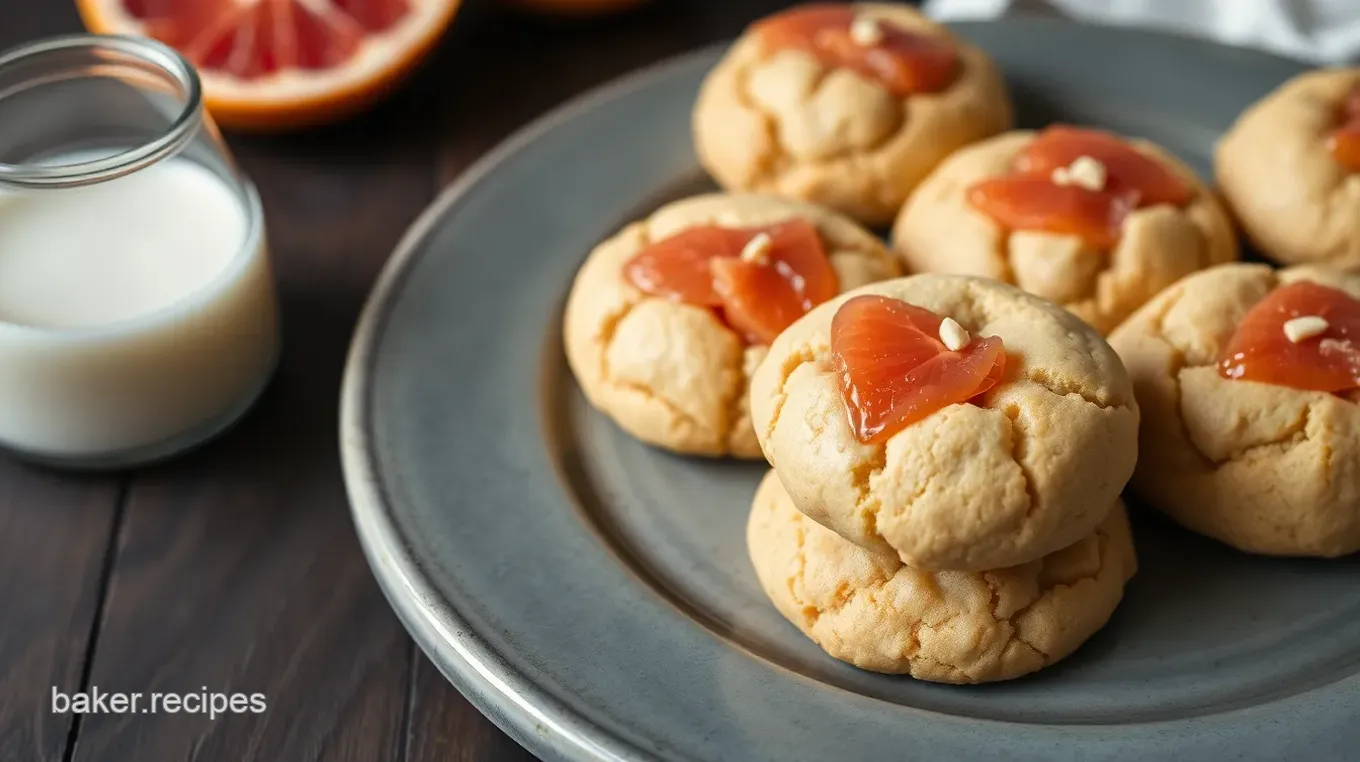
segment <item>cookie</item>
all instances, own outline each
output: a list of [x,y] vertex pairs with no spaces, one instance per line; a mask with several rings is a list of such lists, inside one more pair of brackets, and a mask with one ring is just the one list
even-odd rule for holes
[[1129,147],[1154,160],[1183,182],[1191,195],[1185,205],[1160,204],[1133,209],[1124,219],[1113,246],[1097,246],[1079,236],[1034,230],[1012,230],[970,201],[970,192],[978,182],[1011,174],[1018,158],[1041,133],[1014,130],[963,149],[946,160],[917,188],[899,214],[893,228],[892,242],[911,272],[939,272],[981,276],[1006,282],[1060,304],[1104,335],[1167,286],[1191,272],[1237,258],[1238,247],[1230,222],[1218,201],[1189,168],[1166,151],[1144,140],[1126,141]]
[[[818,306],[787,329],[773,344],[751,382],[750,409],[760,446],[799,510],[857,545],[879,553],[895,553],[904,563],[920,569],[985,570],[1022,564],[1076,542],[1099,525],[1132,473],[1136,456],[1138,410],[1127,374],[1114,352],[1094,330],[1056,305],[994,280],[926,273],[867,286]],[[1005,342],[1005,378],[979,398],[943,407],[877,444],[864,444],[855,431],[841,387],[843,376],[832,357],[830,333],[838,309],[853,297],[870,294],[892,297],[951,318],[974,336],[995,336]]]
[[1125,583],[1135,574],[1137,565],[1132,538],[1122,503],[1100,513],[1106,518],[1091,532],[1069,546],[1034,561],[1004,569],[978,572],[925,572],[902,564],[895,556],[874,554],[849,542],[798,512],[772,472],[760,483],[748,523],[748,550],[760,584],[779,612],[830,655],[863,669],[946,683],[979,683],[1016,678],[1048,666],[1071,654],[1106,623],[1122,598]]
[[804,50],[769,45],[757,29],[747,31],[704,81],[692,116],[695,145],[703,167],[725,188],[763,192],[820,203],[843,212],[870,226],[887,225],[913,188],[947,155],[967,144],[1009,128],[1013,113],[1002,77],[987,55],[905,5],[861,3],[848,6],[856,19],[944,41],[957,53],[958,71],[942,90],[901,95],[847,66],[830,66]]
[[564,342],[568,362],[588,400],[632,435],[648,443],[682,453],[713,456],[760,457],[747,409],[747,390],[751,374],[767,349],[746,341],[711,309],[644,293],[626,278],[623,270],[636,255],[652,244],[685,230],[708,225],[736,227],[767,225],[797,218],[812,224],[821,240],[841,290],[897,275],[900,267],[878,239],[847,218],[816,206],[755,195],[707,194],[667,204],[644,220],[632,223],[593,250],[583,264],[573,284],[564,315]]
[[1222,192],[1253,244],[1268,257],[1285,264],[1315,263],[1341,268],[1360,268],[1360,173],[1341,165],[1328,149],[1328,134],[1341,124],[1345,100],[1360,84],[1360,68],[1318,70],[1295,77],[1246,110],[1220,140],[1215,150],[1215,172]]
[[1231,264],[1198,273],[1174,285],[1135,314],[1109,339],[1130,372],[1142,413],[1138,464],[1131,486],[1137,494],[1187,528],[1251,553],[1335,557],[1360,549],[1360,406],[1335,394],[1223,377],[1217,367],[1231,338],[1251,308],[1282,285],[1303,281],[1319,282],[1360,298],[1360,277],[1305,266],[1277,271],[1263,265]]

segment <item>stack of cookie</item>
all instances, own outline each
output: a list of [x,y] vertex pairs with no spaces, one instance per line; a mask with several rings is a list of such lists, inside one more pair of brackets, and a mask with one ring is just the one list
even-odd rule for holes
[[[1036,671],[1068,655],[1108,621],[1137,566],[1121,495],[1126,483],[1184,526],[1251,553],[1332,557],[1360,551],[1360,466],[1354,441],[1360,429],[1360,276],[1336,271],[1360,266],[1360,68],[1299,76],[1246,112],[1218,146],[1215,171],[1225,195],[1256,246],[1290,269],[1241,264],[1234,225],[1215,193],[1180,160],[1147,141],[1065,124],[1017,132],[1003,79],[985,54],[904,5],[815,3],[791,8],[755,23],[706,78],[694,107],[694,144],[704,169],[727,191],[676,201],[625,227],[592,251],[575,280],[565,313],[566,357],[590,402],[636,439],[683,454],[768,460],[748,521],[748,547],[760,583],[779,611],[832,656],[870,670],[958,684],[1003,680]],[[891,252],[870,229],[893,223]]]
[[[1169,160],[1147,158],[1110,136],[996,136],[1013,123],[1010,100],[995,65],[980,51],[901,4],[798,6],[754,24],[704,82],[694,112],[695,147],[706,170],[728,191],[676,201],[625,227],[592,251],[574,282],[565,312],[565,354],[589,402],[643,442],[686,455],[766,459],[773,467],[758,489],[748,528],[749,551],[762,584],[779,610],[833,656],[869,669],[958,684],[1002,680],[1035,671],[1068,655],[1109,619],[1137,565],[1120,492],[1134,470],[1139,412],[1124,367],[1100,335],[1179,274],[1231,257],[1233,238],[1214,200],[1188,171]],[[1054,235],[1013,225],[1015,194],[1003,186],[975,205],[963,197],[974,184],[1010,183],[1021,154],[1054,165],[1051,173],[1029,169],[1019,183],[1044,186],[1023,198],[1089,192],[1097,202],[1075,220],[1021,209],[1022,224],[1061,229]],[[1091,190],[1095,168],[1070,161],[1073,144],[1109,160],[1110,187]],[[916,211],[899,218],[896,255],[865,227],[889,224],[905,203]],[[1134,209],[1135,199],[1172,199],[1180,207]],[[952,271],[900,279],[904,262],[915,269]],[[1117,220],[1127,222],[1129,236],[1111,249]],[[950,155],[981,157],[952,170]]]
[[929,273],[863,287],[816,307],[777,337],[753,378],[749,406],[757,440],[773,469],[757,492],[748,528],[749,549],[759,580],[778,610],[829,653],[862,668],[943,682],[972,683],[1012,678],[1040,669],[1071,653],[1109,619],[1137,565],[1120,493],[1135,467],[1139,413],[1130,381],[1120,360],[1096,331],[1060,307],[997,281]]

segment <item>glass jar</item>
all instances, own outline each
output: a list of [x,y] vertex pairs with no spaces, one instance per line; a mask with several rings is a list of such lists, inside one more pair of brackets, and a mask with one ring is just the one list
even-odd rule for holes
[[276,363],[279,345],[276,297],[258,194],[236,165],[202,104],[200,81],[190,64],[168,46],[142,38],[78,35],[35,42],[0,55],[0,445],[31,459],[67,467],[120,468],[166,457],[214,436],[238,419],[262,392]]

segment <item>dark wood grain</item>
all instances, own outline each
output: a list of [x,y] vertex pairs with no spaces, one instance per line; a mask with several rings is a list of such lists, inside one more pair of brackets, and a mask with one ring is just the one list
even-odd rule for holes
[[442,180],[447,181],[519,127],[574,96],[638,68],[714,42],[735,37],[751,20],[790,3],[777,0],[727,0],[704,2],[693,0],[653,0],[635,11],[599,18],[561,18],[524,15],[489,3],[472,3],[460,16],[433,66],[448,72],[482,72],[482,76],[449,76],[450,84],[437,105],[440,128]]
[[[4,458],[0,460],[0,760],[60,762],[78,719],[73,715],[52,713],[52,690],[69,694],[79,689],[102,593],[107,556],[117,521],[117,506],[123,479],[112,476],[74,478],[39,469]],[[29,9],[0,11],[0,49],[78,28],[73,4],[55,3]]]
[[80,689],[82,674],[103,585],[103,571],[115,525],[120,480],[109,477],[72,480],[6,460],[0,462],[0,760],[60,762],[76,716],[52,712],[52,690],[68,695]]
[[534,757],[491,723],[457,692],[428,660],[415,649],[416,662],[411,689],[410,721],[406,762],[530,762]]
[[367,762],[398,759],[402,750],[410,644],[376,588],[356,543],[344,495],[335,442],[339,381],[352,326],[367,288],[401,233],[433,193],[432,147],[381,123],[396,119],[404,104],[396,103],[344,128],[285,139],[235,141],[238,156],[261,190],[282,294],[285,341],[282,366],[263,402],[241,428],[203,451],[138,476],[130,492],[90,682],[108,690],[264,692],[270,705],[266,713],[209,718],[179,714],[88,716],[77,744],[75,760],[349,760]]

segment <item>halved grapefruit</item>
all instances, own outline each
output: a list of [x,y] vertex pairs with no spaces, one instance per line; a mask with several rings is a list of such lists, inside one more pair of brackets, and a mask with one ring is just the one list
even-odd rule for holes
[[248,129],[297,128],[332,121],[354,113],[385,94],[420,61],[451,21],[460,0],[76,0],[82,20],[90,31],[103,34],[127,34],[154,37],[181,51],[197,68],[203,81],[206,105],[216,121],[224,127]]

